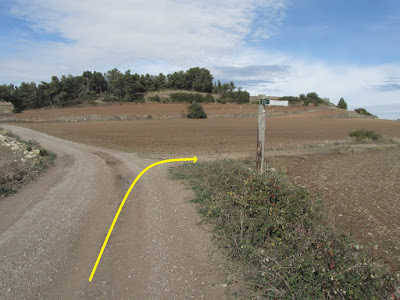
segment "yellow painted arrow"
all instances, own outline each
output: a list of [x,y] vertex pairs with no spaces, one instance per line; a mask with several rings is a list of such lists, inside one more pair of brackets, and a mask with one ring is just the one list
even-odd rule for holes
[[158,165],[166,163],[175,162],[189,161],[193,161],[193,163],[196,163],[197,159],[196,155],[192,158],[185,158],[171,159],[159,161],[150,165],[143,170],[135,179],[131,185],[121,203],[112,223],[109,230],[104,242],[97,259],[90,276],[89,278],[89,282],[91,282],[96,270],[101,258],[108,241],[116,222],[123,207],[132,189],[140,178],[145,173],[150,169]]

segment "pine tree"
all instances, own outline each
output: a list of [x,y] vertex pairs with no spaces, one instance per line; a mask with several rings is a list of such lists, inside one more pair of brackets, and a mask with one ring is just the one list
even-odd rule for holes
[[348,107],[347,104],[343,98],[341,98],[338,103],[338,107],[337,105],[338,108],[347,110]]

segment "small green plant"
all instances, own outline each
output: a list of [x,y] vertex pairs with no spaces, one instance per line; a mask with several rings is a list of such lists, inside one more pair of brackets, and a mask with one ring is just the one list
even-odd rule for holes
[[350,132],[350,137],[354,137],[357,141],[379,141],[383,139],[383,136],[379,133],[376,132],[372,130],[370,130],[363,128],[365,129],[362,129]]
[[188,111],[187,118],[196,119],[208,118],[201,104],[194,102],[192,104],[188,105]]

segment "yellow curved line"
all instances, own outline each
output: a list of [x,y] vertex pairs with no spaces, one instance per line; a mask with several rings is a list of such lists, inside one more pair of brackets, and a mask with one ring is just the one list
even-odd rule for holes
[[136,178],[131,185],[121,203],[112,223],[104,242],[92,271],[90,276],[89,278],[89,282],[91,282],[96,270],[101,258],[108,241],[116,222],[123,207],[132,189],[144,173],[150,169],[158,165],[165,163],[174,162],[189,161],[193,161],[193,163],[196,163],[197,159],[196,155],[192,158],[187,158],[171,159],[159,161],[155,163],[152,164],[144,169]]

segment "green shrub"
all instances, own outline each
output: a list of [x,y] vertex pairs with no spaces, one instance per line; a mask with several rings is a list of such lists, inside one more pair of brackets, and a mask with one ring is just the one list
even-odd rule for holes
[[246,91],[239,90],[237,91],[227,91],[221,94],[220,96],[220,100],[223,101],[234,103],[240,104],[249,103],[250,101],[250,94]]
[[217,102],[222,104],[226,104],[228,102],[227,99],[223,98],[221,98],[221,97],[217,99]]
[[105,102],[109,102],[116,101],[118,100],[116,97],[109,93],[106,93],[103,98],[104,103]]
[[314,198],[303,189],[291,186],[282,175],[260,175],[248,166],[232,161],[224,161],[215,163],[198,163],[194,166],[185,165],[172,169],[172,174],[177,178],[189,180],[195,192],[194,202],[198,204],[199,211],[214,227],[220,246],[227,250],[228,257],[242,266],[257,298],[281,299],[387,299],[395,283],[395,277],[375,268],[360,247],[347,236],[335,234],[330,228],[325,226],[325,218],[322,212],[320,200]]
[[177,103],[190,103],[194,102],[201,103],[204,101],[203,97],[201,94],[191,93],[171,93],[170,96],[172,102]]
[[311,104],[315,106],[324,105],[331,105],[330,101],[327,99],[323,99],[319,97],[317,93],[313,92],[311,92],[306,95],[302,94],[299,95],[299,97],[291,96],[285,96],[280,98],[280,100],[288,100],[289,104],[293,105],[298,104],[303,104],[304,106],[308,106]]
[[152,96],[148,98],[150,100],[148,101],[157,102],[161,102],[161,100],[160,96],[156,95],[154,96]]
[[15,107],[12,109],[12,113],[21,113],[22,111],[19,107]]
[[207,116],[201,104],[194,102],[192,104],[188,105],[188,111],[187,118],[199,119],[203,118],[207,118]]
[[378,141],[382,139],[383,137],[381,134],[371,130],[365,129],[362,129],[350,132],[350,137],[352,137],[356,138],[357,141],[363,141],[367,140]]
[[374,116],[365,109],[363,108],[360,108],[353,110],[361,115]]
[[214,103],[215,101],[215,100],[212,94],[206,94],[204,97],[204,98],[203,102],[206,103]]

